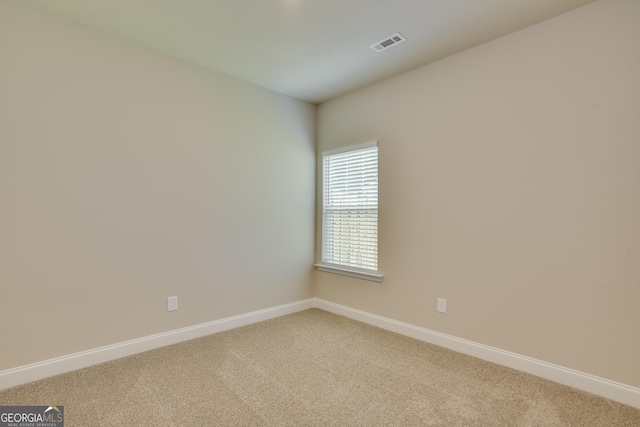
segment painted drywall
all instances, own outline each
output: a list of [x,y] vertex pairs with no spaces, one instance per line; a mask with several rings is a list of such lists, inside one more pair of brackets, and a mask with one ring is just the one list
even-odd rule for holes
[[[308,298],[313,292],[315,181],[315,106],[148,51],[35,10],[14,1],[1,0],[0,11],[0,370]],[[167,296],[179,296],[179,311],[167,312]]]
[[[394,78],[319,105],[318,114],[318,152],[371,140],[379,140],[379,266],[385,277],[382,284],[316,271],[316,297],[634,386],[640,386],[640,119],[640,2],[633,0],[601,0],[553,19]],[[447,314],[436,313],[436,298],[447,298]],[[318,218],[316,256],[319,262],[320,223]]]

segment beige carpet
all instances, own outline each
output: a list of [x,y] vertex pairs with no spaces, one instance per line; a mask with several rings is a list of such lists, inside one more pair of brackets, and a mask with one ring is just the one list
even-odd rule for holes
[[0,392],[0,405],[64,405],[66,427],[81,426],[582,426],[640,426],[640,410],[529,375],[447,350],[316,309],[291,315],[117,360]]

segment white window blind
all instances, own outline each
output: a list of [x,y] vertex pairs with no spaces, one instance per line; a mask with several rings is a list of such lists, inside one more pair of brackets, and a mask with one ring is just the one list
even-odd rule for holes
[[332,154],[327,152],[323,156],[323,263],[353,268],[378,271],[378,149],[375,143],[362,148]]

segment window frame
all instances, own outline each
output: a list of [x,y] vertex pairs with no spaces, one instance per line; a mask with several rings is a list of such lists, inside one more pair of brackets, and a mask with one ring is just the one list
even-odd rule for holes
[[[325,214],[325,194],[326,190],[325,185],[325,157],[376,147],[374,148],[378,148],[377,141],[366,142],[366,143],[348,146],[333,150],[326,151],[322,153],[321,164],[321,177],[322,181],[320,198],[321,204],[320,208],[321,218],[321,252],[322,262],[315,264],[316,270],[344,275],[377,282],[382,282],[384,277],[379,268],[379,237],[376,231],[376,270],[364,268],[360,268],[341,264],[335,264],[326,262],[326,231]],[[376,218],[376,229],[379,229],[379,194],[375,204]],[[377,178],[377,183],[379,186],[379,165],[376,170]],[[379,150],[376,153],[376,162],[379,162]]]

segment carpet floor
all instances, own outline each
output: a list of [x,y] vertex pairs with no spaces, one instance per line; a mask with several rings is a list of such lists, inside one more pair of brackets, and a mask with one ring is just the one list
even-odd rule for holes
[[154,350],[1,391],[0,405],[64,405],[66,426],[430,426],[640,426],[640,410],[546,380],[377,328],[317,309],[302,312]]

